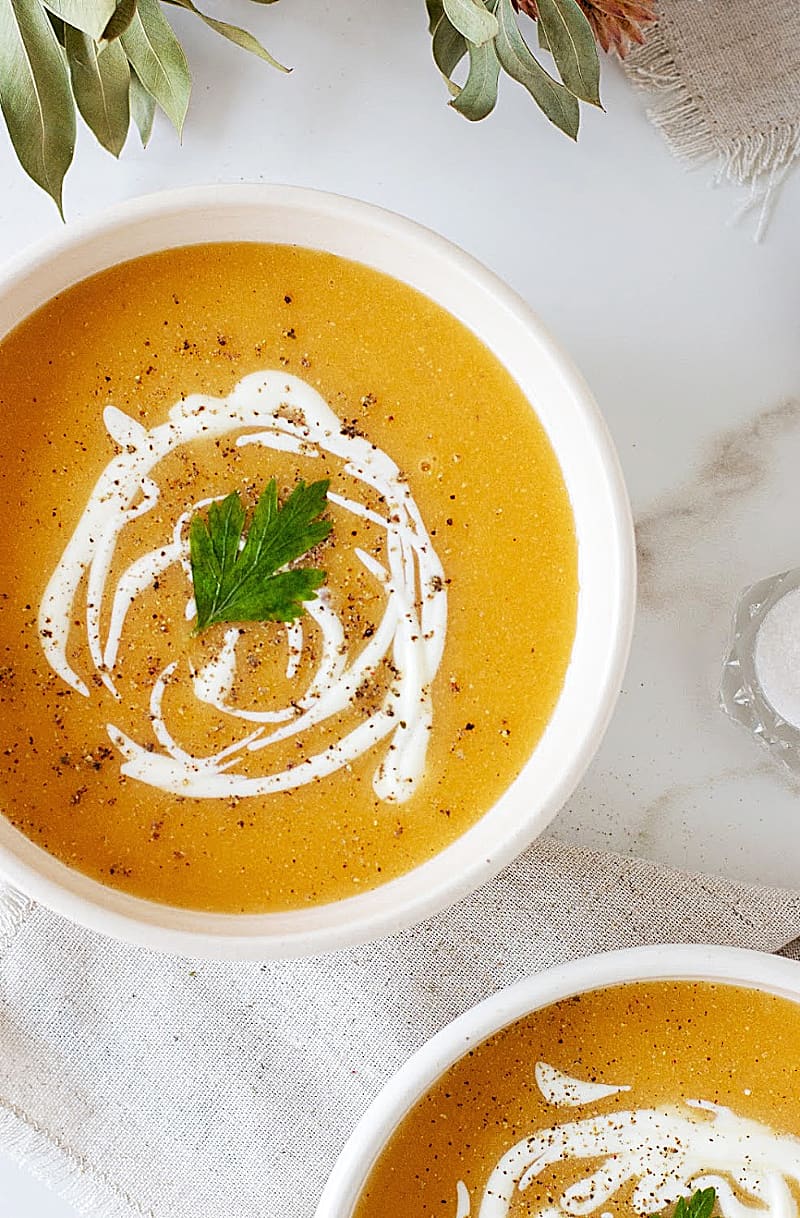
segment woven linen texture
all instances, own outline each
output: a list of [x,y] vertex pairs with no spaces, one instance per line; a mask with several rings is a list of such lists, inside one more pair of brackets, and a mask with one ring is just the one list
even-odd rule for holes
[[649,862],[582,851],[545,838],[488,886],[445,913],[389,940],[321,958],[263,964],[191,962],[121,945],[71,925],[7,891],[0,941],[0,1144],[89,1214],[106,1218],[266,1218],[310,1218],[327,1175],[351,1128],[385,1080],[423,1041],[472,1004],[520,977],[586,953],[644,943],[717,942],[774,951],[800,934],[800,895],[664,870]]
[[657,24],[647,33],[644,45],[626,58],[625,67],[634,82],[653,93],[652,117],[678,155],[716,161],[721,176],[752,187],[751,204],[760,206],[762,227],[776,190],[800,152],[800,5],[794,0],[769,0],[769,4],[724,0],[660,0]]

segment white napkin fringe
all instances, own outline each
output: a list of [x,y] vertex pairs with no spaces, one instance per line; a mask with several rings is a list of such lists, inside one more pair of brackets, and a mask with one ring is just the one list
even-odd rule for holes
[[100,1173],[85,1159],[74,1153],[16,1107],[0,1099],[0,1146],[12,1160],[55,1192],[79,1214],[91,1214],[93,1218],[155,1218],[152,1210],[145,1210],[115,1184]]
[[716,182],[727,180],[739,185],[750,187],[750,195],[735,215],[735,220],[756,209],[759,213],[755,235],[757,241],[763,236],[780,188],[793,164],[800,158],[800,122],[778,121],[768,130],[754,130],[738,138],[722,141],[709,124],[707,113],[700,108],[676,62],[660,24],[648,28],[644,44],[632,50],[622,64],[632,83],[644,91],[654,95],[647,115],[664,136],[671,150],[677,157],[699,163],[716,160],[718,164]]

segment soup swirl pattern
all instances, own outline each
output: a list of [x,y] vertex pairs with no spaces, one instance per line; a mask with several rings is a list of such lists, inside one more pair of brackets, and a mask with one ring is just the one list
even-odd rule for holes
[[[327,454],[344,461],[343,473],[354,482],[353,498],[328,491],[329,500],[343,510],[377,525],[385,534],[385,563],[358,547],[354,555],[384,592],[383,615],[370,639],[353,656],[336,609],[335,590],[326,589],[306,607],[322,638],[317,669],[308,687],[285,707],[241,707],[228,700],[236,673],[237,653],[246,624],[226,630],[219,652],[199,670],[183,675],[176,660],[157,673],[150,693],[148,717],[159,748],[140,743],[109,722],[107,734],[123,758],[122,774],[167,792],[199,798],[241,797],[294,789],[343,768],[381,741],[390,740],[372,780],[379,799],[400,804],[412,795],[423,774],[432,719],[431,685],[440,663],[446,637],[447,597],[445,574],[409,488],[393,459],[363,436],[349,433],[318,393],[300,378],[276,371],[244,377],[226,399],[194,395],[174,405],[167,422],[148,429],[112,406],[105,410],[106,427],[122,450],[104,469],[45,592],[39,615],[39,638],[50,666],[75,691],[89,698],[90,687],[68,659],[73,607],[85,581],[87,648],[100,682],[118,698],[113,673],[125,653],[121,646],[129,610],[166,570],[178,563],[188,579],[186,621],[195,619],[187,528],[194,513],[214,500],[202,499],[180,514],[162,545],[138,557],[119,575],[106,610],[109,577],[121,532],[159,503],[160,489],[151,474],[170,453],[197,440],[234,435],[237,448],[253,445],[312,458]],[[343,736],[290,768],[245,775],[235,769],[245,753],[267,755],[268,747],[329,720],[348,707],[388,656],[394,676],[378,708]],[[165,694],[173,680],[189,675],[195,698],[228,718],[242,721],[251,730],[219,752],[202,756],[182,748],[166,718]],[[306,638],[301,619],[287,626],[287,678],[297,673]],[[365,491],[378,500],[380,511],[363,503]]]
[[[603,1210],[623,1187],[634,1185],[630,1204],[635,1214],[650,1215],[664,1213],[680,1197],[708,1187],[715,1188],[718,1208],[724,1218],[742,1218],[764,1213],[776,1218],[796,1218],[798,1211],[789,1184],[800,1185],[800,1138],[778,1135],[765,1124],[739,1116],[728,1107],[702,1100],[689,1100],[680,1105],[621,1110],[554,1125],[516,1143],[499,1159],[486,1184],[476,1218],[509,1218],[514,1202],[548,1167],[574,1161],[577,1166],[586,1163],[591,1169],[564,1190],[555,1205],[538,1208],[536,1218],[589,1215]],[[536,1067],[536,1081],[545,1100],[552,1105],[586,1108],[617,1092],[632,1090],[570,1078],[542,1061]],[[467,1186],[459,1180],[454,1218],[472,1218],[474,1212]]]

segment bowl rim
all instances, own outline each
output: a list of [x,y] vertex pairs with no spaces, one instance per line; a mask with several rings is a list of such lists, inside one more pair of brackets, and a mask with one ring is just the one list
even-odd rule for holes
[[[0,874],[29,896],[83,926],[134,943],[191,957],[257,959],[313,954],[379,938],[412,925],[449,906],[495,876],[540,834],[571,794],[599,746],[613,711],[630,649],[636,594],[635,549],[632,515],[618,457],[606,425],[583,378],[527,303],[497,275],[448,239],[417,223],[377,205],[304,187],[260,184],[222,184],[169,190],[134,198],[87,218],[25,250],[0,272],[0,300],[4,300],[55,259],[74,260],[126,226],[188,210],[197,214],[268,208],[312,213],[315,222],[334,221],[357,225],[383,239],[408,243],[432,259],[447,262],[455,273],[489,299],[496,311],[510,317],[542,351],[572,399],[605,479],[614,549],[607,556],[618,572],[614,593],[614,623],[604,644],[605,664],[602,681],[593,692],[595,704],[578,744],[552,783],[548,799],[537,803],[491,850],[477,854],[461,870],[439,867],[413,895],[404,892],[404,881],[452,850],[472,831],[468,830],[432,859],[369,892],[308,910],[261,914],[223,914],[192,910],[131,896],[71,869],[14,830],[9,836],[5,817],[0,825]],[[370,906],[372,893],[391,893],[393,886],[403,887],[403,899],[379,908]],[[137,255],[131,253],[101,263],[110,267]],[[84,269],[68,281],[73,284],[95,272]],[[368,248],[362,261],[370,267],[376,264]],[[476,827],[499,806],[496,802],[472,828]],[[166,242],[157,249],[198,242]]]
[[548,968],[495,992],[454,1019],[427,1041],[387,1080],[353,1129],[335,1163],[316,1208],[313,1218],[351,1218],[358,1196],[376,1160],[403,1117],[440,1076],[472,1047],[524,1016],[577,994],[620,984],[659,980],[711,981],[773,994],[800,1002],[800,962],[751,949],[728,946],[668,943],[638,946],[597,953]]

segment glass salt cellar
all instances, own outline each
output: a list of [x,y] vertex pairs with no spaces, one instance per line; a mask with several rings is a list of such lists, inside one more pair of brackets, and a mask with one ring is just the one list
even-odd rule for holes
[[800,572],[799,568],[766,578],[745,589],[740,598],[735,612],[732,641],[724,664],[719,703],[729,717],[745,728],[800,778]]

